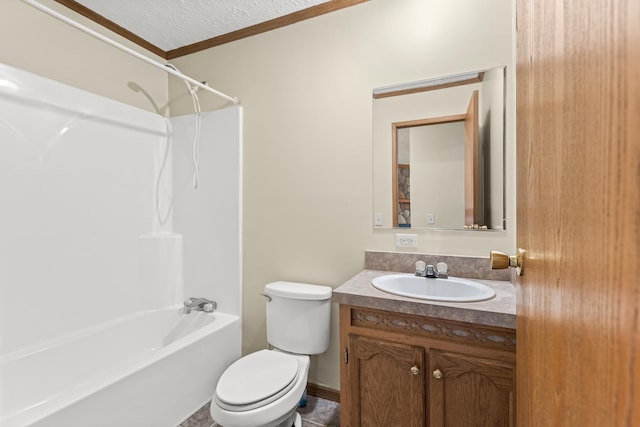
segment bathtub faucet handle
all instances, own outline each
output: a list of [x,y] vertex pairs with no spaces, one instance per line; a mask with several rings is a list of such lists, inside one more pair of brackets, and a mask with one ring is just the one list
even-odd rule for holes
[[184,308],[183,310],[185,314],[189,314],[192,311],[201,311],[209,313],[215,311],[217,307],[217,302],[203,298],[195,298],[191,297],[184,301]]

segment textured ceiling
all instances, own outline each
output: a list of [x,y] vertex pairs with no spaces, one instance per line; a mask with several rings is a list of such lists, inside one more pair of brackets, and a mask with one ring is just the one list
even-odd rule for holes
[[193,44],[300,11],[329,1],[331,0],[107,0],[77,0],[77,2],[159,48],[168,51]]

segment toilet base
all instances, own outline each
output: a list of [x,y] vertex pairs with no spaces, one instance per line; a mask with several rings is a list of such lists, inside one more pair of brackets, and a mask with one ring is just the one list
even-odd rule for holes
[[[298,412],[294,412],[291,417],[287,418],[288,419],[284,421],[276,426],[274,427],[302,427],[302,422],[300,414]],[[214,422],[211,426],[212,427],[225,427],[221,425]]]
[[284,421],[276,426],[277,427],[302,427],[302,422],[300,414],[298,412],[294,412],[293,414]]

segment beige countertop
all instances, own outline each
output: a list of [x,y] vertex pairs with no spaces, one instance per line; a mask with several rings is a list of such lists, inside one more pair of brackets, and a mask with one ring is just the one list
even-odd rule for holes
[[371,286],[371,280],[375,277],[387,274],[394,274],[398,272],[371,270],[364,270],[334,290],[332,301],[336,303],[401,313],[418,315],[483,325],[516,329],[516,314],[515,287],[509,282],[503,281],[472,279],[489,286],[495,290],[496,296],[489,300],[476,302],[460,303],[432,301],[400,296],[381,291]]

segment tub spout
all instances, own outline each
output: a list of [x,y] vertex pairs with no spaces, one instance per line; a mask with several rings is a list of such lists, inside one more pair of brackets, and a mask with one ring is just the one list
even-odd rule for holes
[[190,298],[184,301],[184,305],[183,312],[188,315],[192,311],[196,311],[211,312],[215,311],[217,307],[217,302],[203,298]]

